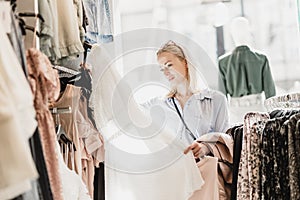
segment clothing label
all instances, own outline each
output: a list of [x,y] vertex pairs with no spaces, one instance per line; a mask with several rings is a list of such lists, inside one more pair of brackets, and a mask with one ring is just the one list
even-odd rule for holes
[[6,33],[10,33],[11,31],[11,14],[10,16],[11,9],[10,2],[5,1],[4,3],[4,1],[0,1],[0,18],[2,25],[1,29],[2,27]]

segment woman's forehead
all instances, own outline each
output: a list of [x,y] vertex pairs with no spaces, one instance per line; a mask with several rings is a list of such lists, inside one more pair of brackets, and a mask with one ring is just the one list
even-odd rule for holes
[[177,58],[174,54],[168,52],[164,52],[160,54],[157,58],[159,62],[166,62],[168,60],[172,61]]

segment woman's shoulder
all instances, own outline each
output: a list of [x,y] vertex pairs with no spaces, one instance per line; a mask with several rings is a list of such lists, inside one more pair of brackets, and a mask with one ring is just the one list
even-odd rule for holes
[[224,94],[219,91],[211,89],[205,89],[201,91],[197,93],[196,92],[196,96],[200,99],[212,99],[214,101],[221,101],[226,100],[226,98]]
[[155,105],[162,105],[168,98],[165,96],[157,96],[159,97],[154,97],[141,104],[141,106],[142,106],[147,109]]

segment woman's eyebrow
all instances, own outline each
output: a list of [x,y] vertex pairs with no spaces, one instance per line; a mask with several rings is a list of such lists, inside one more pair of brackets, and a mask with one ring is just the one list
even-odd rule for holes
[[166,61],[164,64],[165,65],[169,62],[171,62],[171,60]]

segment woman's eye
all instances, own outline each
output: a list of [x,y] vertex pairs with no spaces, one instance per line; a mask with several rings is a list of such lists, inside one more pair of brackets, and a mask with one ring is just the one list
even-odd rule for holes
[[173,65],[171,64],[167,64],[166,67],[169,68]]

